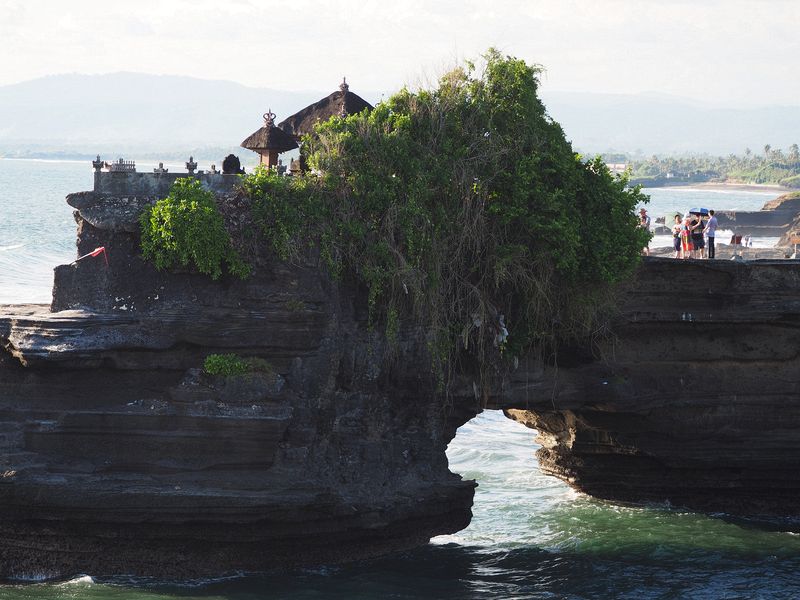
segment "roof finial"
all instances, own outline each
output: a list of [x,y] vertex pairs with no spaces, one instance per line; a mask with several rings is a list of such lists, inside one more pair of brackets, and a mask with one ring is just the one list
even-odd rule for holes
[[274,120],[276,116],[271,110],[271,107],[263,116],[265,122],[265,126],[268,127],[272,127],[274,123]]
[[346,94],[349,90],[349,86],[346,81],[346,77],[343,77],[343,81],[340,85],[339,88],[343,94]]

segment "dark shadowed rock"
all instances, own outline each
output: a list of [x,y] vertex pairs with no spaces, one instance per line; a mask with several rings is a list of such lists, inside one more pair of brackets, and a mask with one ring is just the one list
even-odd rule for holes
[[[424,544],[433,536],[458,531],[469,524],[474,485],[449,471],[445,451],[457,428],[480,410],[469,368],[458,374],[447,405],[436,392],[423,332],[411,327],[400,331],[397,346],[389,353],[384,338],[369,327],[364,292],[351,281],[331,279],[312,251],[300,264],[285,264],[265,252],[254,257],[254,274],[246,281],[224,276],[217,282],[191,271],[161,273],[141,259],[134,216],[147,197],[109,193],[73,194],[80,254],[105,245],[110,261],[85,261],[56,268],[52,306],[0,306],[0,578],[24,575],[126,574],[181,578],[354,560]],[[649,258],[623,292],[613,339],[600,345],[578,344],[560,351],[557,366],[523,355],[516,369],[498,379],[486,405],[539,430],[542,447],[538,454],[543,470],[592,495],[616,500],[665,502],[707,510],[792,516],[800,511],[800,482],[795,475],[800,449],[800,345],[800,267],[791,261],[677,261]],[[235,377],[210,377],[199,370],[210,353],[233,353],[266,361],[270,369]],[[217,195],[228,225],[236,221],[237,194]]]
[[[444,450],[458,427],[478,410],[446,411],[429,377],[424,340],[408,331],[396,359],[387,359],[383,340],[368,329],[359,291],[347,282],[333,282],[312,255],[303,265],[287,265],[267,255],[256,258],[254,276],[246,281],[224,277],[217,282],[193,272],[160,273],[140,258],[134,207],[147,205],[138,198],[86,193],[69,197],[77,212],[79,253],[105,245],[110,261],[85,261],[56,268],[52,310],[42,305],[0,307],[0,439],[0,474],[13,473],[0,479],[0,578],[36,573],[61,577],[83,572],[180,578],[353,560],[420,545],[436,535],[455,532],[469,524],[474,483],[449,472]],[[232,352],[266,361],[263,371],[232,377],[210,377],[199,372],[207,354]],[[236,202],[235,196],[220,196],[220,203]]]
[[[799,393],[800,353],[796,332],[800,313],[800,265],[792,261],[675,261],[667,259],[647,259],[623,295],[621,318],[614,329],[614,340],[601,349],[608,360],[591,359],[569,365],[560,357],[558,372],[545,370],[534,387],[524,381],[530,374],[517,374],[506,383],[506,395],[494,401],[508,416],[538,430],[542,447],[537,454],[542,470],[591,495],[612,500],[663,502],[709,511],[796,516],[800,511],[800,481],[793,475],[800,452],[800,397]],[[676,291],[674,281],[696,282]]]

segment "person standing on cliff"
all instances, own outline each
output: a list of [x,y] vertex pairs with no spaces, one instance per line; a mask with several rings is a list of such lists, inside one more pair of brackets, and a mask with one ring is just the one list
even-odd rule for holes
[[705,258],[704,229],[702,215],[693,215],[693,220],[691,226],[691,233],[693,249],[692,258],[700,259]]
[[710,217],[706,224],[705,233],[707,240],[707,255],[709,259],[715,259],[715,233],[718,225],[714,210],[709,210]]
[[693,258],[693,254],[694,248],[692,244],[692,238],[691,234],[693,221],[692,220],[691,215],[687,215],[683,222],[681,229],[681,259],[688,259]]
[[674,218],[674,224],[672,227],[674,254],[675,259],[679,258],[683,258],[682,253],[681,240],[682,220],[680,214],[676,214]]

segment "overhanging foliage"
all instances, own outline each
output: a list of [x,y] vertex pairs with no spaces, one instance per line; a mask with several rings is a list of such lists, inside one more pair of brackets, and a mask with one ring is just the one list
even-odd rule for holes
[[538,68],[490,50],[480,71],[471,63],[444,76],[436,89],[415,92],[405,89],[368,112],[329,120],[305,141],[305,151],[318,176],[283,179],[261,170],[243,183],[270,243],[282,258],[289,258],[309,244],[317,244],[334,275],[349,270],[367,286],[372,323],[382,323],[391,339],[405,322],[429,331],[431,354],[444,382],[461,348],[488,365],[510,348],[515,354],[531,348],[554,348],[559,340],[594,334],[602,325],[609,289],[633,270],[649,234],[638,227],[633,207],[647,199],[636,189],[626,189],[626,181],[612,176],[600,159],[585,162],[575,155],[560,126],[549,118],[537,94]]

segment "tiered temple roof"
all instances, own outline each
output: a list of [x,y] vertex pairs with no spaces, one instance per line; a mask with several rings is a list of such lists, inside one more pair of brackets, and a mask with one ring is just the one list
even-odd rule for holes
[[326,121],[333,115],[341,116],[358,113],[366,109],[370,110],[374,107],[356,94],[350,91],[345,79],[336,91],[326,97],[294,114],[283,121],[278,125],[282,130],[298,139],[302,136],[310,133],[317,122]]

